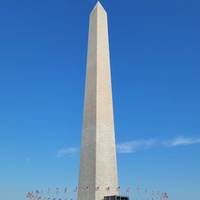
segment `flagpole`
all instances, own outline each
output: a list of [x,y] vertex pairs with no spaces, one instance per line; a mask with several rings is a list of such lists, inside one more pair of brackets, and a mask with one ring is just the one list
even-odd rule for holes
[[88,195],[89,189],[88,187],[87,194],[87,200],[88,200]]
[[134,192],[131,192],[132,200],[134,200]]
[[119,185],[116,189],[118,191],[118,195],[120,198],[120,200],[121,200],[120,189]]
[[64,191],[64,200],[67,200],[66,196],[67,194],[67,188],[65,188]]
[[56,199],[57,199],[58,187],[56,189]]
[[49,200],[50,197],[49,196],[50,189],[48,187],[48,191],[47,194],[48,192],[47,198],[48,196],[48,200]]

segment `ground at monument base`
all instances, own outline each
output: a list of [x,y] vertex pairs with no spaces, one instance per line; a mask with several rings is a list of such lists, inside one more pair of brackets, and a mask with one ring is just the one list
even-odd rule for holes
[[121,196],[116,195],[112,196],[106,196],[105,195],[104,200],[129,200],[129,197],[127,196]]

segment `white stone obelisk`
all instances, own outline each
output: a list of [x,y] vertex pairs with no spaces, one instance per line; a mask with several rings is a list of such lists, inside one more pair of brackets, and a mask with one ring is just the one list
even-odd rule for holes
[[90,15],[88,46],[87,60],[86,81],[85,92],[84,109],[82,137],[80,167],[78,191],[78,200],[102,200],[105,196],[114,195],[118,195],[117,186],[118,188],[118,182],[116,158],[116,151],[113,114],[112,89],[111,84],[110,61],[108,36],[107,13],[98,1]]

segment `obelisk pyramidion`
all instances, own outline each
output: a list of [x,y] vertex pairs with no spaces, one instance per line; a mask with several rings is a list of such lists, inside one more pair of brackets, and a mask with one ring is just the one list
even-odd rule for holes
[[80,170],[79,175],[78,196],[78,200],[102,200],[105,196],[118,195],[117,186],[118,188],[118,182],[116,158],[116,151],[113,114],[112,89],[111,84],[110,61],[108,36],[107,13],[98,1],[90,15],[87,61],[86,78],[84,108],[81,149]]

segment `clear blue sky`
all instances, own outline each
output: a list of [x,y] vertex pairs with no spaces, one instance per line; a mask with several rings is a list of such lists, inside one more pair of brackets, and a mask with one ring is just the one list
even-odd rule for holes
[[[130,196],[138,200],[145,199],[145,189],[150,200],[152,196],[151,191],[164,191],[168,193],[170,200],[195,200],[200,199],[200,53],[200,0],[100,0],[108,15],[112,78],[118,165],[119,185],[121,189],[121,194],[126,195],[126,188],[131,187]],[[63,188],[68,187],[67,197],[75,199],[76,195],[73,190],[78,184],[79,161],[81,136],[85,77],[89,15],[97,1],[93,0],[0,0],[0,200],[25,200],[25,193],[37,190],[43,190],[43,197],[47,196],[47,189],[51,188],[51,197],[55,197],[55,189],[59,188],[58,197],[63,198]],[[136,187],[140,188],[139,194],[134,191]]]

